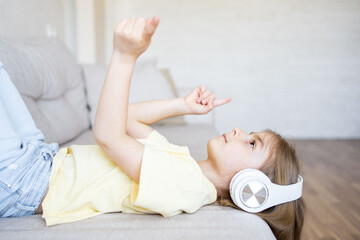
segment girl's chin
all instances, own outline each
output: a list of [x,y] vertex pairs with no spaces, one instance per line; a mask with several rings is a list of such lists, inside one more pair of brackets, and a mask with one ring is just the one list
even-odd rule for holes
[[225,145],[225,142],[223,136],[218,136],[220,137],[217,137],[209,139],[208,143],[207,144],[207,151],[210,152],[213,150],[215,150],[219,148],[219,147],[221,148],[224,143]]

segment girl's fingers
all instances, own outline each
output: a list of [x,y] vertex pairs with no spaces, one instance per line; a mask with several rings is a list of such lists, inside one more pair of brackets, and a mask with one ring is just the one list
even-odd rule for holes
[[215,107],[213,105],[213,103],[216,97],[215,98],[211,98],[209,101],[208,105],[211,107]]
[[204,86],[200,86],[200,96],[206,91],[206,87]]
[[200,86],[196,88],[197,94],[198,92],[198,97],[196,101],[198,103],[200,103],[202,99],[201,98],[202,93],[207,89],[203,86]]
[[147,26],[151,23],[152,19],[153,18],[149,18],[146,20],[145,27],[149,27]]
[[216,95],[214,94],[210,94],[209,96],[205,98],[202,102],[204,104],[208,104],[211,99],[213,99],[213,101],[216,97]]
[[228,98],[214,101],[214,107],[216,107],[227,103],[231,101],[231,98],[230,97]]
[[128,18],[124,27],[124,32],[129,32],[131,30],[130,25],[131,27],[132,18],[129,18],[129,20]]
[[145,34],[146,38],[150,38],[152,34],[151,33],[153,27],[151,26],[153,23],[153,18],[148,18],[145,23],[145,27],[144,36]]
[[143,33],[145,25],[145,19],[141,17],[139,18],[137,18],[135,22],[135,25],[134,26],[136,31],[138,35],[141,35]]
[[126,25],[127,21],[127,20],[125,17],[123,20],[122,18],[118,24],[117,29],[117,31],[122,32],[122,31]]
[[120,20],[120,21],[116,27],[116,31],[119,32],[127,32],[125,33],[136,32],[139,36],[139,34],[143,34],[144,37],[148,39],[151,38],[155,31],[158,25],[160,20],[159,17],[155,16],[146,20],[142,17],[136,18],[130,18],[126,19],[126,18]]
[[216,97],[215,93],[212,98],[209,100],[209,104],[213,107],[215,106],[213,104],[216,98]]
[[200,96],[201,102],[201,103],[205,104],[204,100],[210,96],[211,94],[211,93],[207,91],[205,92]]
[[218,100],[214,100],[216,99],[216,95],[206,90],[207,89],[203,86],[201,86],[197,88],[196,89],[199,97],[197,98],[196,103],[201,104],[206,104],[211,106],[212,107],[216,107],[227,103],[231,101],[231,98],[229,98]]
[[146,21],[144,34],[147,39],[151,38],[155,31],[160,21],[159,17],[155,16],[153,17],[146,20]]
[[201,87],[196,87],[198,88],[195,88],[196,93],[197,91],[198,97],[200,97],[201,91]]
[[136,19],[132,18],[131,19],[130,25],[129,28],[131,32],[132,30],[133,32],[134,28],[136,22]]

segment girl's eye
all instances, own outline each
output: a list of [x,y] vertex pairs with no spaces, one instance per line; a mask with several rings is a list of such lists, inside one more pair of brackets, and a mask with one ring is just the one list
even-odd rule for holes
[[254,148],[255,146],[255,142],[250,142],[251,147]]

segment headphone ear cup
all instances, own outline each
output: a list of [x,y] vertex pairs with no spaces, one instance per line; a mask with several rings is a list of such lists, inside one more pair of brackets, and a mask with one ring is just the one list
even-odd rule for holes
[[232,179],[230,185],[230,194],[233,201],[237,206],[246,211],[251,212],[258,212],[259,207],[264,205],[268,199],[269,195],[269,186],[271,183],[270,179],[262,172],[258,170],[254,169],[246,169],[237,173]]

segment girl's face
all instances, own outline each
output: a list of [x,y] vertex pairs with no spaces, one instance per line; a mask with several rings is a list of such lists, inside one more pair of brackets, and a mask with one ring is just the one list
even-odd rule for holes
[[224,174],[228,175],[232,175],[241,170],[249,168],[256,169],[260,169],[264,165],[269,153],[269,145],[270,134],[262,132],[246,134],[240,128],[235,128],[232,132],[226,133],[218,137],[210,139],[208,143],[208,152],[209,158],[215,161],[215,165],[218,171],[220,171]]

